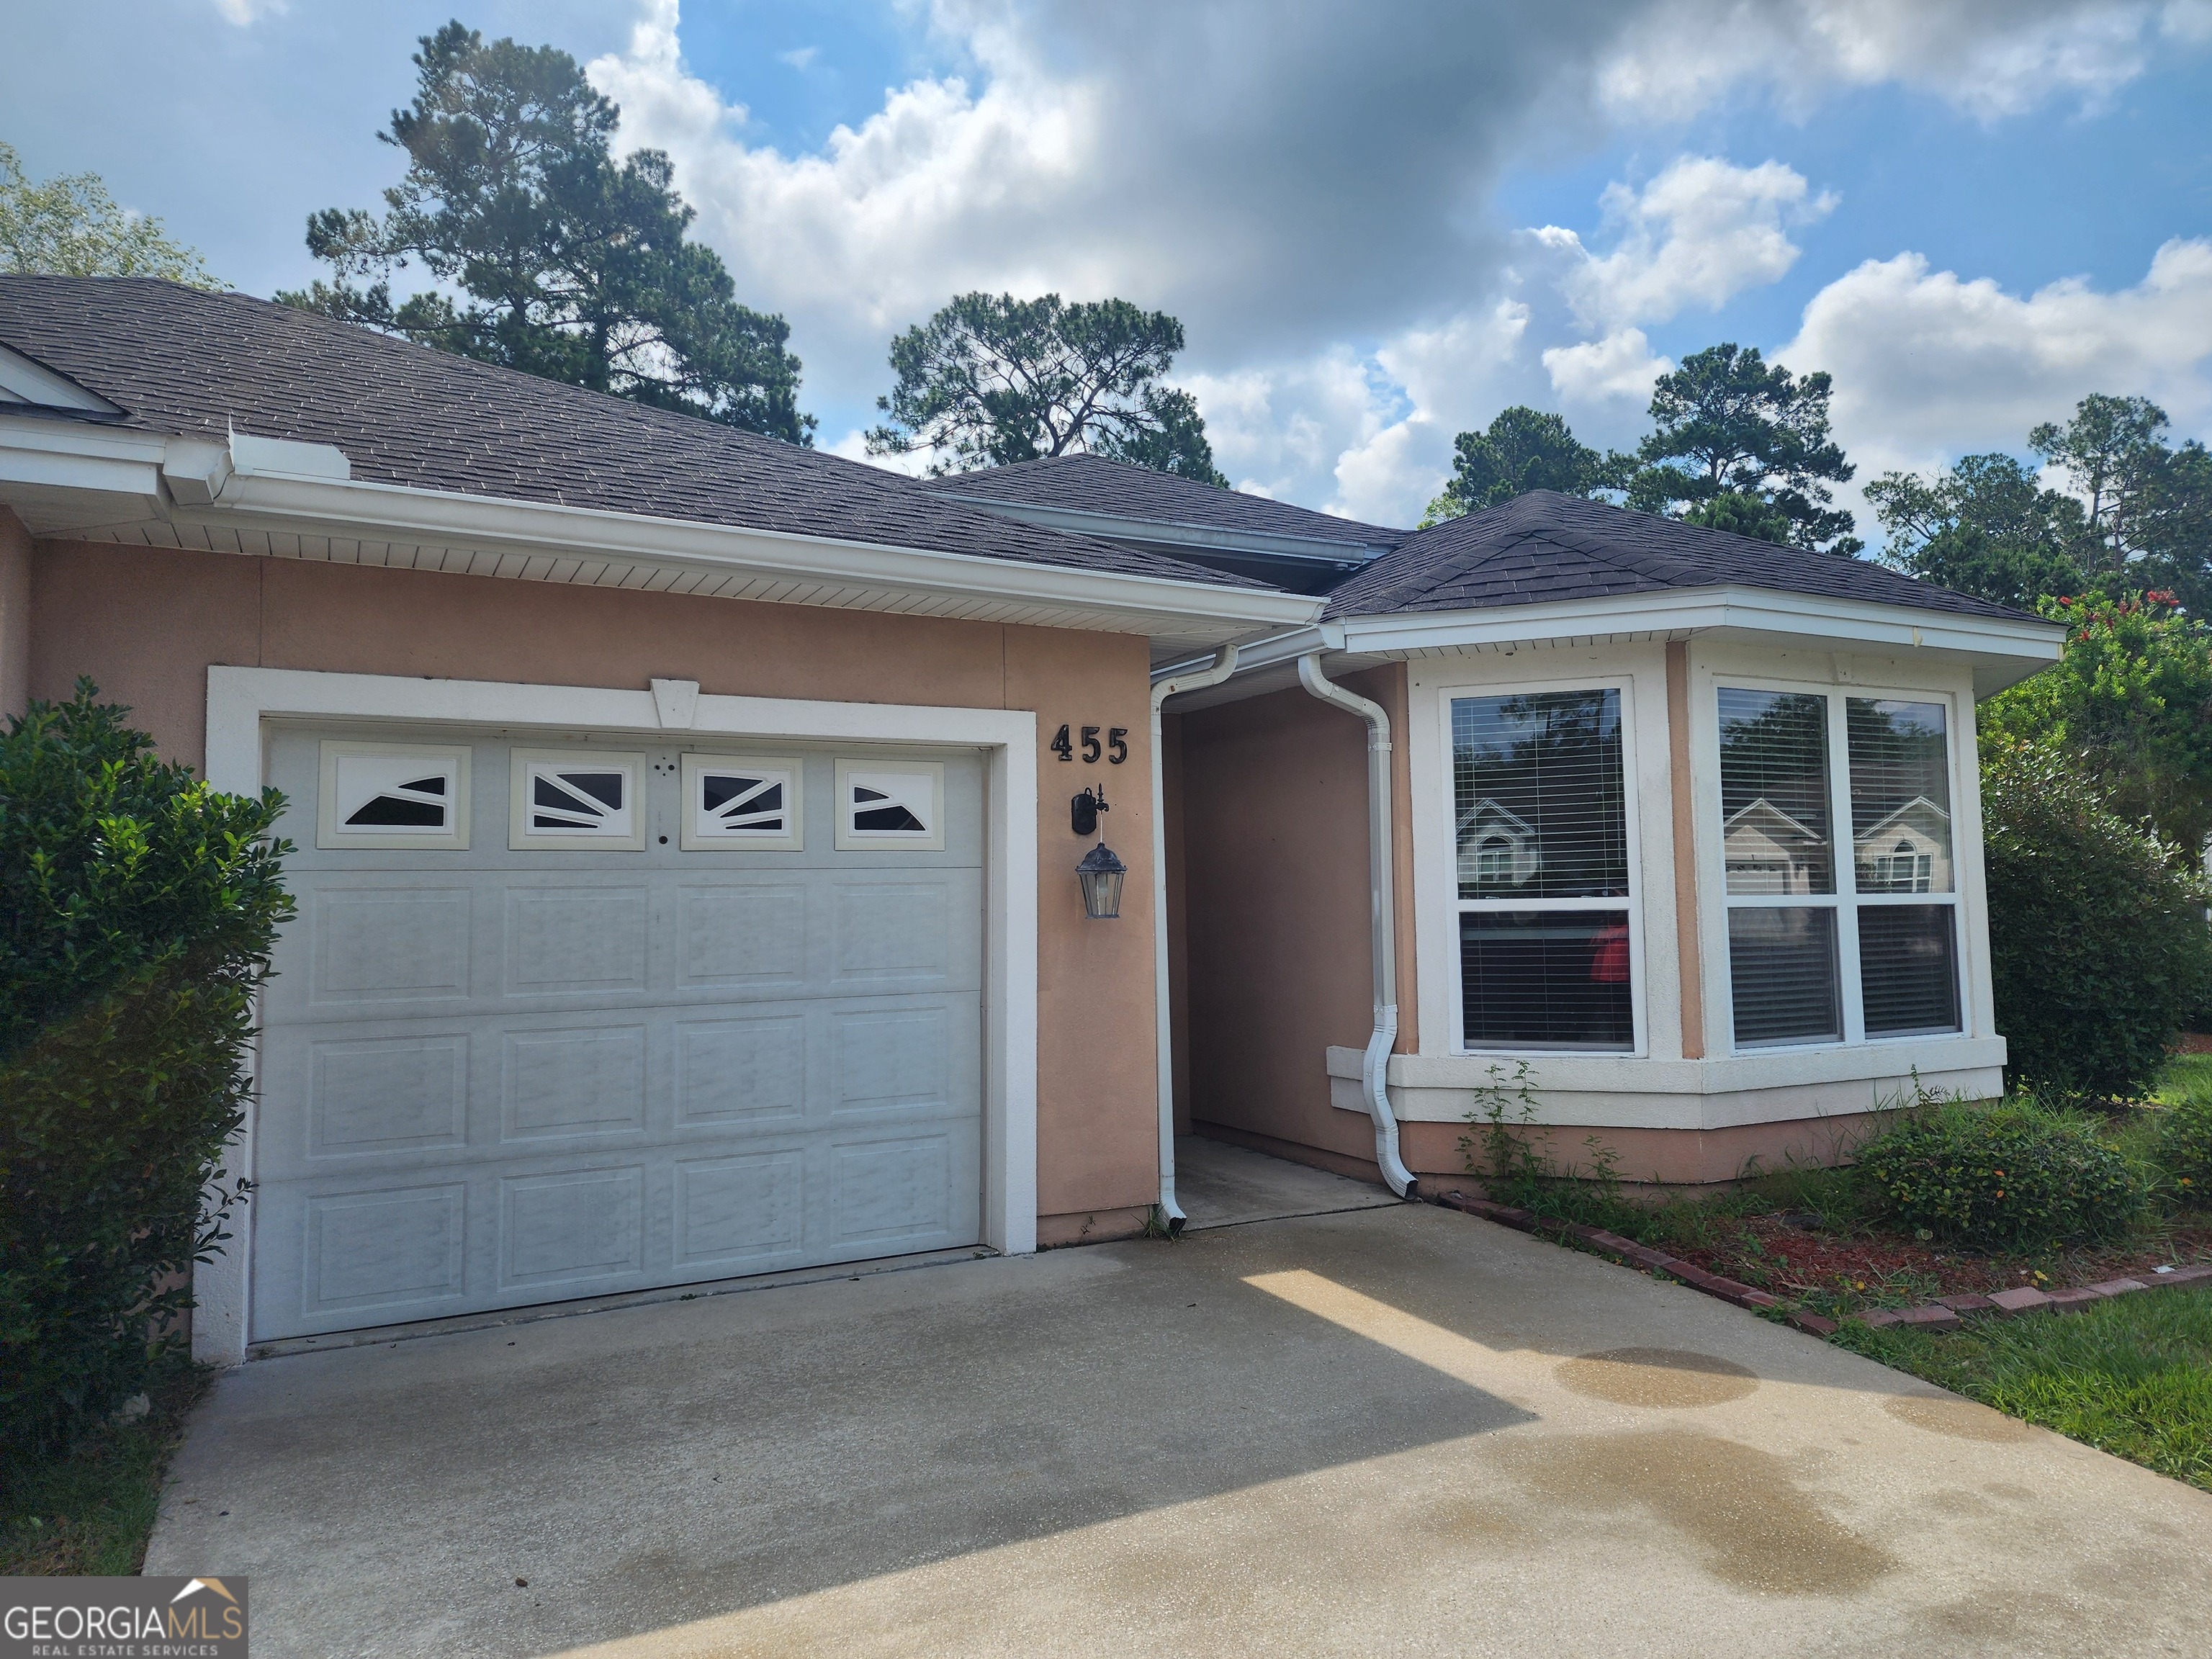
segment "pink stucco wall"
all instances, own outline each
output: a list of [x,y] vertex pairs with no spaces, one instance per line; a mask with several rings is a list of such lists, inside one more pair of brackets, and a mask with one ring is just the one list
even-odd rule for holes
[[[30,607],[23,684],[34,697],[66,698],[77,676],[91,675],[106,699],[128,703],[167,756],[198,765],[204,758],[207,668],[216,664],[641,690],[653,677],[695,679],[709,694],[1035,710],[1039,719],[1039,1211],[1045,1243],[1137,1229],[1158,1192],[1151,857],[1148,659],[1144,638],[283,560],[68,542],[10,543],[14,520],[0,512],[0,671],[18,659],[6,648],[11,558],[22,567]],[[1131,867],[1122,919],[1110,925],[1085,920],[1073,870],[1083,850],[1068,829],[1066,797],[1103,776],[1112,790],[1111,840]],[[1064,764],[1043,746],[1061,721],[1127,727],[1129,760],[1112,769]]]

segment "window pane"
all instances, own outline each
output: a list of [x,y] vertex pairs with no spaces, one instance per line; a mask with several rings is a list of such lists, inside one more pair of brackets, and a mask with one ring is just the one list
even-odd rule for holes
[[1619,693],[1603,690],[1454,699],[1452,708],[1458,882],[1461,898],[1626,896],[1628,864]]
[[1772,895],[1826,893],[1835,891],[1828,796],[1826,699],[1819,694],[1778,693],[1723,688],[1718,691],[1727,892],[1733,894]]
[[1856,878],[1863,892],[1950,892],[1953,882],[1945,707],[1941,704],[1850,698],[1846,703]]
[[1866,1030],[1870,1036],[1956,1030],[1960,1027],[1953,908],[1948,905],[1867,905],[1858,909],[1862,987]]
[[1840,1041],[1842,1034],[1837,970],[1835,911],[1828,907],[1745,908],[1729,910],[1729,951],[1735,1036],[1737,1046],[1789,1041]]
[[1627,1051],[1634,1043],[1627,915],[1624,911],[1491,911],[1461,915],[1464,1041],[1468,1047],[1532,1047]]

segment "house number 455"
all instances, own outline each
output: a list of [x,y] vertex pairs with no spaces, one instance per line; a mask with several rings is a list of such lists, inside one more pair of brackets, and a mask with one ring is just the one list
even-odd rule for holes
[[1079,728],[1079,738],[1072,739],[1071,732],[1078,729],[1066,723],[1061,724],[1048,746],[1064,763],[1074,762],[1079,741],[1084,763],[1096,764],[1103,754],[1110,764],[1118,765],[1127,762],[1128,751],[1126,741],[1128,728],[1116,726],[1103,728],[1106,737],[1102,746],[1099,726],[1084,726]]

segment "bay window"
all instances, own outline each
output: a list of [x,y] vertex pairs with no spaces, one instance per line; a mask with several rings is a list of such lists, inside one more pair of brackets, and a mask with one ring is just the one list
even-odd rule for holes
[[1636,1047],[1632,973],[1636,936],[1620,692],[1607,689],[1453,697],[1449,702],[1462,1048],[1629,1052]]
[[[1960,1026],[1948,706],[1940,702],[1722,686],[1718,690],[1725,904],[1735,1042],[1738,1047],[1846,1041],[1959,1030]],[[1840,852],[1840,830],[1848,824],[1849,854]]]

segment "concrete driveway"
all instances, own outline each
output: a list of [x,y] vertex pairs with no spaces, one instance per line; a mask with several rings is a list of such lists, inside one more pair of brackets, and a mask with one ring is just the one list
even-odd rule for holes
[[2200,1655],[2212,1648],[2212,1498],[1987,1411],[1717,1302],[1454,1213],[1393,1206],[1012,1260],[982,1260],[264,1360],[222,1377],[181,1453],[145,1571],[248,1576],[259,1655],[1498,1654],[1502,1655]]

